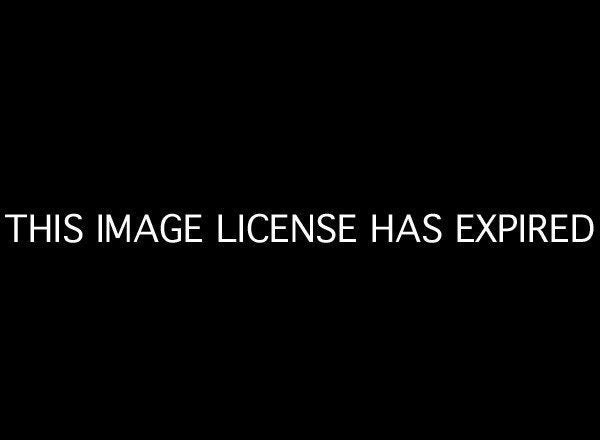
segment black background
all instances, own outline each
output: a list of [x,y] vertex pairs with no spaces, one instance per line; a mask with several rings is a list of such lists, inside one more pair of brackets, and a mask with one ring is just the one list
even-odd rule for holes
[[[63,22],[29,12],[7,34],[3,63],[3,109],[2,212],[42,213],[151,212],[201,213],[209,218],[219,212],[355,212],[361,214],[361,244],[318,247],[271,246],[259,248],[178,247],[14,246],[3,240],[3,324],[11,413],[22,416],[37,408],[53,426],[82,420],[88,426],[108,427],[114,421],[133,420],[135,426],[174,430],[187,421],[203,426],[207,419],[226,429],[273,428],[281,422],[288,433],[328,420],[331,430],[401,428],[407,419],[427,430],[473,428],[481,421],[488,430],[511,429],[515,422],[532,421],[531,427],[573,428],[573,413],[582,421],[588,412],[585,398],[593,392],[593,342],[597,335],[594,275],[597,241],[586,245],[518,246],[461,246],[455,243],[453,219],[457,213],[585,213],[597,219],[593,154],[597,94],[591,30],[580,17],[549,20],[539,15],[451,11],[310,14],[237,10],[218,15],[211,11],[153,15],[120,13],[100,20],[99,12]],[[447,222],[444,241],[438,246],[371,247],[365,221],[373,213],[440,213]]]

